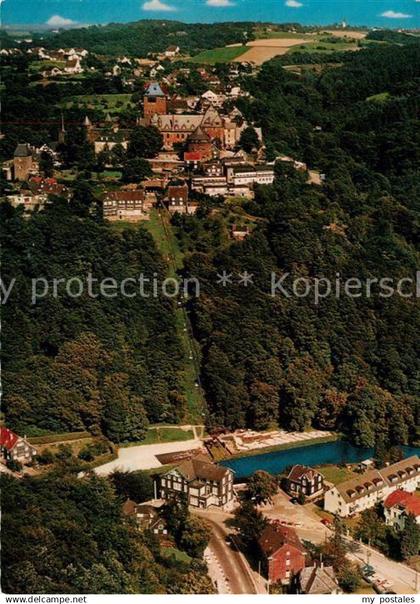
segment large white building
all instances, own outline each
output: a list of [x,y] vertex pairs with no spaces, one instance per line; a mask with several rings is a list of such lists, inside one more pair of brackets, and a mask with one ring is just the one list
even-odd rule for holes
[[346,517],[372,507],[377,503],[384,500],[393,492],[399,488],[409,492],[413,492],[420,487],[420,460],[418,456],[413,456],[379,470],[373,470],[366,472],[356,478],[335,486],[325,493],[324,504],[324,510],[342,517]]
[[212,506],[219,507],[228,506],[234,498],[233,485],[233,472],[229,469],[209,462],[204,458],[198,456],[189,460],[185,460],[180,465],[159,476],[159,494],[162,499],[171,499],[183,492],[190,506],[207,509]]
[[261,165],[243,165],[228,167],[227,170],[227,179],[228,183],[237,186],[252,186],[255,184],[273,184],[275,176],[273,166],[263,164]]

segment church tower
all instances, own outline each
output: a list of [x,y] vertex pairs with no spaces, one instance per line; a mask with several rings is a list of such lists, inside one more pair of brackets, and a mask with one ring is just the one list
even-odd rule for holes
[[144,117],[147,122],[150,122],[151,117],[156,114],[162,115],[167,113],[167,98],[160,85],[156,82],[151,82],[148,86],[145,92],[144,97]]

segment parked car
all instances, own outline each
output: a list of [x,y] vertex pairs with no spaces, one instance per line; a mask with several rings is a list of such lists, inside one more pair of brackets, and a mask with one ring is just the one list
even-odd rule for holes
[[332,522],[329,518],[322,518],[321,521],[322,524],[327,527],[332,526],[333,523]]

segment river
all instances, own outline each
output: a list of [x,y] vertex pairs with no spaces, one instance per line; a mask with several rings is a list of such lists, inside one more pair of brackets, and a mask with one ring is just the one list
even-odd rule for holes
[[[225,460],[220,464],[232,469],[235,473],[235,480],[246,478],[257,470],[264,470],[272,474],[278,474],[289,466],[300,464],[314,467],[319,465],[330,464],[356,463],[373,456],[373,449],[356,447],[343,440],[322,443],[250,456]],[[413,455],[420,455],[420,448],[412,447],[402,447],[405,457]]]

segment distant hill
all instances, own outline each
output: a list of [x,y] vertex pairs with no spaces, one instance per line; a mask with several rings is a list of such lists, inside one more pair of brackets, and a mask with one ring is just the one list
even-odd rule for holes
[[160,52],[164,50],[170,45],[178,45],[182,51],[195,54],[203,50],[223,46],[252,38],[255,24],[239,22],[207,24],[186,24],[174,21],[155,21],[151,20],[124,24],[117,24],[113,23],[105,26],[94,26],[63,31],[57,34],[51,34],[47,37],[43,36],[42,44],[50,48],[68,47],[73,46],[85,48],[94,53],[112,55],[125,54],[139,56],[145,56],[150,52]]
[[[105,25],[96,25],[62,30],[58,33],[41,31],[37,26],[26,26],[25,30],[30,31],[34,43],[50,48],[69,47],[73,46],[85,48],[95,54],[145,56],[151,52],[161,52],[171,45],[178,45],[182,51],[193,55],[205,50],[224,47],[231,44],[249,41],[262,37],[269,37],[277,32],[290,32],[301,33],[313,31],[320,28],[308,27],[293,23],[275,24],[271,23],[251,22],[202,23],[190,24],[168,20],[143,20],[130,23],[112,23]],[[5,46],[13,45],[15,36],[12,30],[3,29],[1,35]]]

